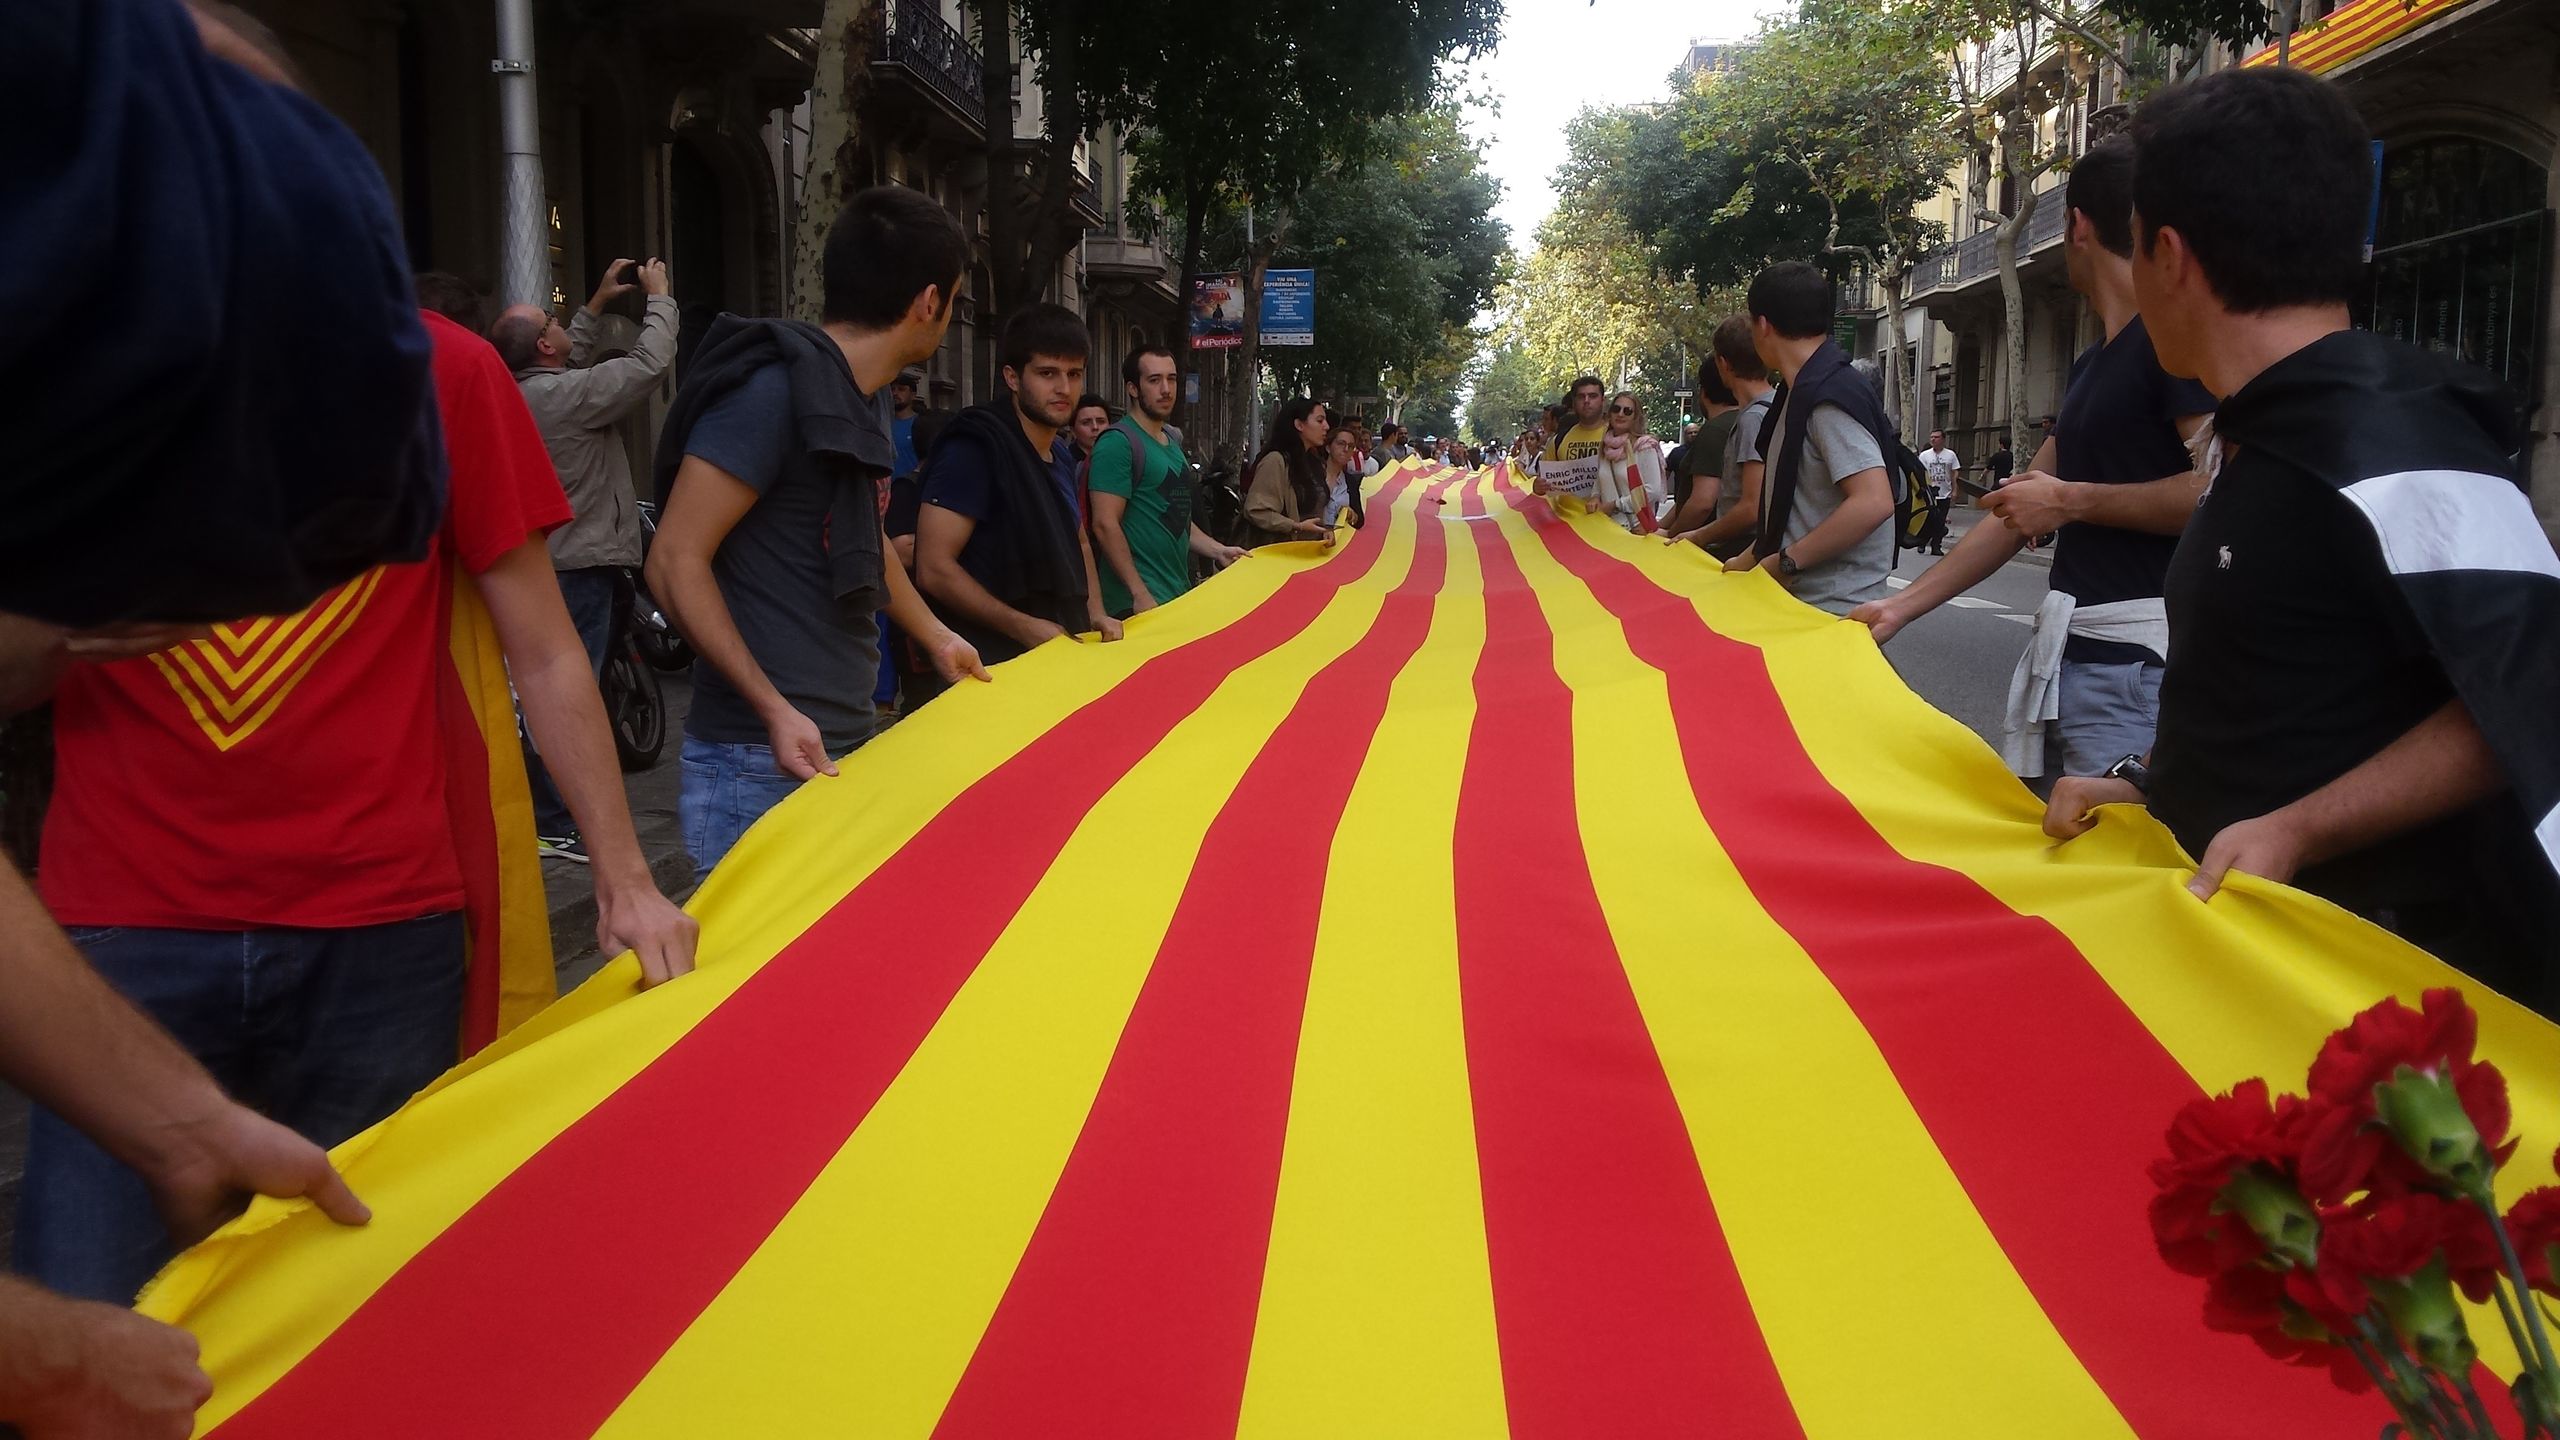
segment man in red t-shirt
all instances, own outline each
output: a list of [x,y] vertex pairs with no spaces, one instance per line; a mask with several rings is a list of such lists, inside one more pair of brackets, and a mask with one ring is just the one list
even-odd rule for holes
[[[40,854],[42,898],[101,972],[197,1055],[232,1094],[328,1147],[379,1121],[454,1062],[461,1048],[466,953],[463,862],[447,807],[447,669],[457,573],[468,575],[494,626],[528,725],[592,849],[605,950],[636,949],[650,983],[691,968],[695,926],[656,889],[631,824],[600,697],[552,570],[544,536],[571,513],[517,385],[488,343],[430,313],[434,374],[452,476],[445,526],[425,561],[366,571],[293,616],[241,622],[140,659],[72,669],[56,693],[57,782]],[[16,1236],[19,1268],[64,1292],[125,1302],[169,1255],[168,1239],[140,1179],[48,1111],[34,1118]]]

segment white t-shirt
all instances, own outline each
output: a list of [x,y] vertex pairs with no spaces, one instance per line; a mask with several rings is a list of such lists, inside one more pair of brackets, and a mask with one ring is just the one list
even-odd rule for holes
[[1930,489],[1933,496],[1940,499],[1951,499],[1956,476],[1961,470],[1961,461],[1953,451],[1941,447],[1921,452],[1918,458],[1926,469]]

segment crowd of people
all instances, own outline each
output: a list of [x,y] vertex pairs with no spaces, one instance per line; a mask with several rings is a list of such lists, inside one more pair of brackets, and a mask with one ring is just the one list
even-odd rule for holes
[[[622,427],[677,372],[677,308],[664,265],[617,259],[576,313],[515,306],[482,326],[448,280],[410,278],[381,176],[254,31],[175,0],[28,0],[48,14],[9,73],[39,102],[1,155],[26,204],[0,211],[0,277],[25,436],[0,551],[0,707],[53,701],[58,771],[37,891],[0,866],[0,1076],[36,1100],[11,1279],[0,1281],[0,1419],[30,1434],[186,1434],[207,1388],[190,1339],[122,1308],[158,1265],[255,1194],[308,1197],[344,1224],[368,1218],[324,1155],[443,1072],[464,1045],[468,886],[456,809],[477,744],[450,672],[457,624],[491,636],[537,756],[536,824],[553,854],[590,865],[601,943],[658,985],[691,969],[698,931],[655,883],[635,835],[596,683],[620,585],[636,567],[698,655],[680,765],[683,837],[706,873],[763,813],[875,734],[881,715],[1070,633],[1109,639],[1245,551],[1205,527],[1167,349],[1129,354],[1115,405],[1088,389],[1088,328],[1061,306],[1023,306],[997,340],[1003,394],[953,415],[920,407],[918,367],[942,347],[970,241],[933,198],[895,186],[856,194],[826,239],[821,322],[720,316],[685,353],[649,478],[663,513],[644,556]],[[1989,517],[1906,589],[1888,587],[1904,448],[1874,389],[1833,341],[1830,280],[1805,263],[1758,275],[1698,375],[1708,421],[1666,452],[1633,396],[1583,376],[1513,452],[1536,486],[1775,583],[1887,641],[2043,535],[2057,536],[2051,590],[2012,689],[2010,755],[2023,774],[2058,768],[2047,828],[2071,838],[2106,804],[2146,805],[2201,862],[2199,895],[2236,870],[2320,893],[2513,993],[2551,1007],[2560,770],[2560,569],[2513,480],[2513,414],[2486,378],[2349,326],[2369,166],[2363,129],[2332,87],[2298,72],[2250,70],[2169,88],[2069,172],[2069,275],[2104,322],[2036,455],[1983,498]],[[1366,519],[1363,480],[1406,458],[1479,466],[1483,450],[1297,397],[1277,408],[1241,495],[1254,540],[1323,542]],[[1960,463],[1936,434],[1915,460],[1941,547]],[[210,188],[236,201],[173,229],[161,200]]]
[[[2146,806],[2200,862],[2191,889],[2209,897],[2233,871],[2291,884],[2333,901],[2548,1013],[2560,1013],[2560,727],[2560,568],[2517,479],[2515,410],[2486,373],[2351,327],[2370,159],[2363,125],[2334,87],[2294,70],[2222,73],[2163,93],[2075,162],[2065,181],[2067,274],[2104,331],[2071,368],[2061,405],[2022,473],[2005,443],[1987,459],[1982,522],[1945,550],[1961,462],[1939,430],[1909,455],[1874,386],[1832,340],[1831,286],[1810,264],[1777,264],[1749,285],[1745,313],[1721,323],[1698,378],[1708,418],[1669,459],[1664,540],[1702,548],[1732,571],[1761,569],[1805,603],[1866,625],[1880,644],[1984,580],[2025,547],[2053,545],[2050,587],[2008,691],[2002,753],[2018,775],[2051,781],[2047,831],[2064,840],[2088,831],[2106,804]],[[1586,375],[1515,450],[1522,467],[1576,478],[1573,461],[1607,457],[1584,504],[1626,522],[1652,491],[1619,457],[1621,405]],[[1894,517],[1907,513],[1937,563],[1896,589]]]

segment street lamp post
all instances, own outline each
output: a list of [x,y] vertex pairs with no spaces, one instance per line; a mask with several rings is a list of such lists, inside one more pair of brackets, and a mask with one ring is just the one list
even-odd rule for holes
[[540,148],[531,0],[495,0],[497,55],[490,65],[498,85],[503,173],[501,284],[504,303],[549,305],[552,289],[548,249],[549,231]]

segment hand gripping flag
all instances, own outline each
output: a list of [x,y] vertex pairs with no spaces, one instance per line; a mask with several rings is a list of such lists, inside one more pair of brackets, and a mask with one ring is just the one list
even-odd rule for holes
[[[1702,557],[1524,497],[1506,477],[1402,463],[1378,478],[1368,526],[1340,545],[1266,548],[1110,646],[1054,642],[891,730],[757,825],[701,892],[701,972],[642,994],[628,957],[339,1151],[378,1218],[356,1230],[268,1201],[164,1274],[144,1308],[197,1331],[218,1386],[203,1431],[249,1437],[1748,1437],[2234,1440],[2371,1433],[2378,1407],[2202,1325],[2200,1287],[2153,1254],[2144,1168],[2181,1103],[2256,1074],[2290,1085],[2327,1031],[2376,998],[2449,982],[2440,965],[2316,900],[2244,877],[2201,905],[2165,832],[2125,813],[2059,848],[1988,748],[1902,688],[1865,635]],[[2560,1135],[2560,1046],[2542,1021],[2474,986],[2484,1052],[2509,1069],[2520,1133]]]

